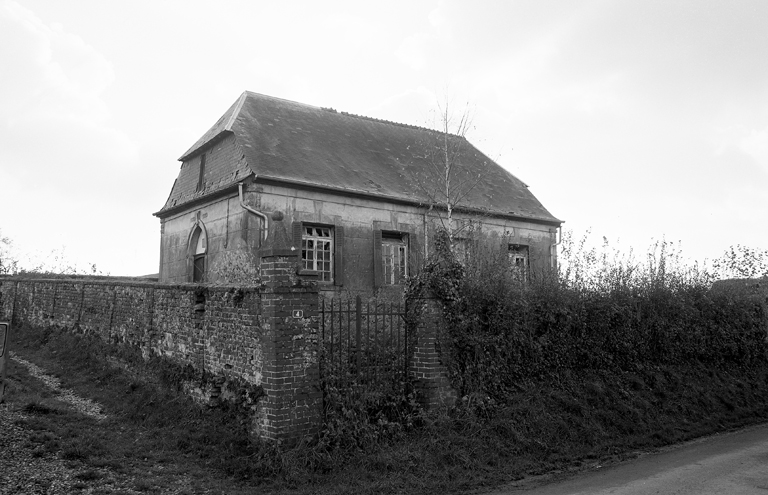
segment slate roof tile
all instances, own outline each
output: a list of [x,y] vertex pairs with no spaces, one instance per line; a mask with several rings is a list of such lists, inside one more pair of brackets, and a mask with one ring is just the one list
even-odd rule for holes
[[[431,181],[429,171],[431,157],[443,138],[442,134],[434,130],[365,117],[245,91],[225,113],[179,160],[186,161],[203,151],[207,145],[232,132],[237,144],[243,152],[248,167],[260,177],[373,194],[398,200],[424,204],[429,203],[429,195],[424,193]],[[459,161],[467,174],[480,174],[481,180],[468,196],[465,204],[480,210],[502,215],[512,215],[552,224],[560,224],[559,220],[552,216],[520,180],[487,157],[464,138],[451,135],[448,140],[458,149]],[[182,182],[178,180],[162,211],[187,201],[193,191],[176,190]]]

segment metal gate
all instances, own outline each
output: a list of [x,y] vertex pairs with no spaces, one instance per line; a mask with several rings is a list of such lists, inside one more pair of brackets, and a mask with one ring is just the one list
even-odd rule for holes
[[321,375],[324,385],[347,386],[351,384],[361,385],[365,384],[367,389],[383,387],[390,388],[398,383],[405,385],[407,381],[409,361],[409,340],[408,329],[405,323],[406,307],[404,303],[373,300],[364,302],[359,295],[352,300],[321,300],[320,309],[320,329],[322,346]]

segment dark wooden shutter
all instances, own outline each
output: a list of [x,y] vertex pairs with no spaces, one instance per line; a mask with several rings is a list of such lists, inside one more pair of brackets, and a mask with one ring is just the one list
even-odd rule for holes
[[506,235],[502,235],[500,236],[499,247],[499,252],[501,256],[508,256],[511,237]]
[[408,257],[407,261],[408,265],[407,272],[409,276],[413,275],[417,269],[421,266],[422,262],[423,254],[420,249],[420,243],[417,235],[415,229],[408,231],[406,236],[407,244],[407,251]]
[[373,265],[374,287],[380,287],[383,283],[384,269],[382,255],[382,231],[379,229],[373,229]]
[[334,226],[334,271],[333,275],[334,281],[334,285],[343,286],[343,250],[345,237],[344,236],[344,230],[343,226]]
[[303,228],[303,222],[298,221],[294,221],[292,225],[293,234],[292,245],[298,252],[299,256],[301,256],[301,252]]

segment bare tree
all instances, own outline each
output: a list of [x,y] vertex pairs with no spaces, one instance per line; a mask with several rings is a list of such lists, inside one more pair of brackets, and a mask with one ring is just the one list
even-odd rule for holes
[[452,252],[456,237],[465,229],[467,225],[456,225],[454,221],[454,213],[464,205],[468,196],[482,179],[482,173],[472,166],[469,161],[474,159],[473,149],[466,139],[466,135],[472,126],[472,116],[467,104],[460,114],[455,114],[453,106],[446,100],[437,104],[437,117],[434,127],[438,130],[426,138],[424,145],[426,169],[417,175],[417,185],[425,195],[430,213],[438,219],[441,227],[448,237],[449,245]]
[[0,275],[7,274],[15,274],[18,270],[18,260],[14,254],[12,241],[7,237],[3,237],[0,232]]

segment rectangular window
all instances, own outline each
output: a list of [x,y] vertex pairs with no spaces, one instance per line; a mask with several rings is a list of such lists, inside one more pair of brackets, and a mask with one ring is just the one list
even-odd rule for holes
[[301,251],[302,261],[302,268],[306,270],[313,270],[318,272],[318,280],[322,282],[333,282],[333,260],[334,256],[333,241],[333,232],[331,228],[327,227],[305,226],[302,229]]
[[386,285],[398,285],[404,282],[408,274],[407,264],[408,258],[408,238],[406,234],[391,232],[382,232],[381,248],[381,252],[383,267],[383,283]]
[[516,244],[508,244],[508,258],[513,274],[520,280],[527,280],[529,264],[529,250],[528,246]]

